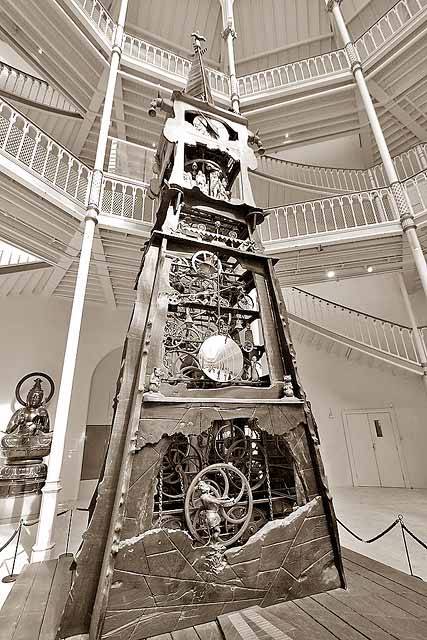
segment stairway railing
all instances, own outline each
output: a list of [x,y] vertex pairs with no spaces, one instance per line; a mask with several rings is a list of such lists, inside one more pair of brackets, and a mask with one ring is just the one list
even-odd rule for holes
[[[350,192],[373,190],[372,178],[375,182],[376,187],[386,187],[386,180],[382,164],[375,165],[370,169],[355,169],[324,167],[292,162],[266,155],[258,158],[258,167],[254,174],[261,173],[268,175],[273,175],[290,182],[299,184],[309,189],[313,187],[322,188],[326,191],[333,189]],[[423,143],[394,157],[394,163],[400,180],[405,180],[422,171],[425,167],[420,157],[421,152],[427,157],[427,144]]]
[[58,91],[46,81],[18,69],[0,60],[0,92],[10,95],[13,98],[42,106],[54,110],[77,115],[75,107]]
[[113,40],[116,25],[113,19],[98,0],[73,0],[84,12],[102,36],[111,44]]
[[281,207],[266,209],[267,216],[260,228],[262,241],[267,242],[314,235],[342,230],[362,228],[384,222],[396,220],[392,195],[388,189],[381,189],[374,191],[368,191],[293,204]]
[[376,52],[388,42],[401,30],[417,16],[427,5],[426,0],[401,0],[385,14],[371,27],[360,37],[356,41],[355,45],[362,62],[367,60],[372,54]]
[[[413,329],[407,326],[385,320],[330,301],[294,287],[284,289],[285,302],[290,315],[297,317],[328,330],[338,335],[349,339],[389,356],[397,357],[411,364],[420,364],[414,340]],[[422,330],[421,333],[425,343],[425,337]]]

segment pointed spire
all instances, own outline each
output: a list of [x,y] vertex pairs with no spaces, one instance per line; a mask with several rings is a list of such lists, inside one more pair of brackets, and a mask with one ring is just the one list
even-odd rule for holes
[[202,56],[206,52],[206,48],[202,49],[202,45],[201,43],[205,41],[205,37],[197,33],[192,33],[194,54],[185,92],[187,94],[203,100],[210,104],[214,104],[211,91],[208,75],[205,69]]

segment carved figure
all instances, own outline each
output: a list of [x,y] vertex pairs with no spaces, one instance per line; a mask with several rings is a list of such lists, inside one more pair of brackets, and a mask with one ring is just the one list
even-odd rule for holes
[[258,382],[259,380],[258,365],[257,358],[254,354],[251,358],[251,373],[250,380],[253,382]]
[[285,397],[294,397],[294,392],[292,383],[292,379],[290,375],[286,375],[285,377],[284,375],[284,387],[283,389]]
[[220,172],[216,170],[217,171],[212,171],[211,175],[210,176],[210,196],[214,198],[219,198],[220,196]]
[[201,479],[196,486],[200,493],[200,500],[203,506],[204,513],[201,515],[206,524],[210,534],[210,539],[214,544],[218,542],[221,530],[221,524],[224,519],[220,514],[220,507],[232,506],[235,501],[227,496],[223,497],[216,497],[213,493],[213,487]]
[[203,193],[208,194],[208,187],[205,174],[200,169],[197,173],[196,178],[196,185]]
[[159,393],[159,390],[161,382],[161,376],[162,370],[158,367],[154,367],[153,372],[151,373],[149,385],[149,391],[153,393]]

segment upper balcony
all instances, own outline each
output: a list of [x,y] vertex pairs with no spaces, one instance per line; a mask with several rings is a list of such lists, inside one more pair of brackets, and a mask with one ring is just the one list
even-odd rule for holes
[[[29,52],[39,46],[43,51],[41,58],[31,60],[43,66],[49,78],[55,79],[65,96],[72,96],[78,109],[85,113],[85,121],[80,128],[58,122],[48,126],[32,111],[27,114],[80,157],[89,163],[93,161],[107,68],[115,26],[113,19],[98,0],[55,0],[50,8],[53,13],[48,30],[44,29],[45,17],[37,0],[27,0],[25,13],[11,0],[4,0],[5,29],[10,31],[13,45]],[[244,75],[239,78],[242,110],[249,119],[251,128],[259,130],[268,152],[361,131],[367,155],[373,154],[372,161],[376,161],[375,148],[361,114],[345,50],[337,49],[297,61]],[[358,39],[356,44],[362,58],[372,94],[377,102],[377,110],[394,156],[426,139],[423,132],[427,131],[425,77],[422,61],[427,53],[427,0],[400,0]],[[149,40],[126,32],[116,100],[117,108],[113,115],[111,135],[139,144],[151,145],[155,143],[160,130],[160,123],[148,119],[147,110],[150,101],[159,88],[165,96],[170,90],[184,88],[190,64],[190,59]],[[215,98],[221,106],[229,103],[229,78],[224,72],[211,66],[209,72]],[[63,43],[65,31],[69,42]]]

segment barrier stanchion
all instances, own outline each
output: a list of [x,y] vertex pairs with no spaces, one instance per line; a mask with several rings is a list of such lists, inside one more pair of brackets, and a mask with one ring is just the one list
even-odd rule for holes
[[[17,531],[17,538],[13,560],[12,569],[10,574],[2,578],[2,583],[8,583],[15,582],[19,574],[14,574],[15,567],[18,551],[23,521],[21,518]],[[9,539],[8,543],[11,541]]]

